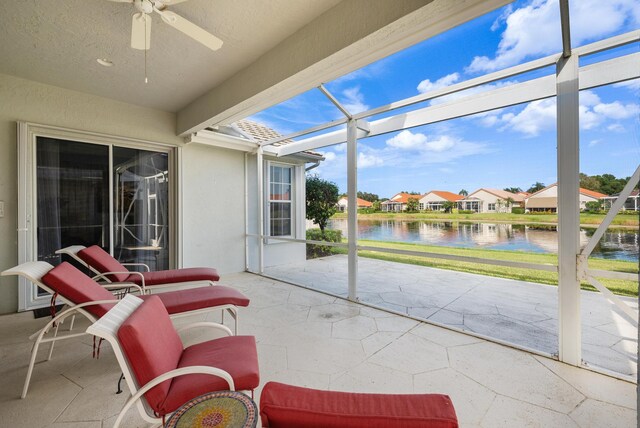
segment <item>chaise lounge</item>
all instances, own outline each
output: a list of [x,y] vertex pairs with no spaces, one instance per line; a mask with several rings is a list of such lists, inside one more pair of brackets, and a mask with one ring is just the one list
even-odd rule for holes
[[[145,293],[150,290],[169,287],[203,285],[203,284],[212,285],[221,279],[216,269],[199,267],[151,271],[148,265],[141,263],[121,263],[98,245],[87,247],[80,245],[74,245],[56,251],[56,254],[68,255],[96,274],[93,279],[106,281],[112,283],[133,283],[141,286]],[[141,266],[145,271],[143,272],[131,271],[125,266]]]
[[[85,333],[69,333],[58,337],[59,326],[66,318],[81,314],[93,323],[106,314],[119,300],[107,289],[122,288],[124,284],[99,284],[66,261],[55,267],[46,262],[38,261],[22,264],[1,273],[2,276],[17,275],[24,277],[52,295],[52,308],[58,298],[69,307],[53,317],[41,330],[29,338],[36,338],[32,351],[28,371],[21,397],[26,397],[38,349],[41,343],[51,343],[47,360],[51,359],[55,341],[76,337]],[[211,312],[221,310],[229,310],[235,319],[235,332],[238,328],[237,306],[249,306],[249,299],[237,290],[224,286],[202,287],[155,294],[167,311],[173,318]],[[145,300],[152,296],[142,294],[142,287],[128,283],[127,287],[135,288],[141,292],[140,299]],[[43,338],[52,327],[55,329],[53,337]],[[73,329],[73,317],[69,329]]]

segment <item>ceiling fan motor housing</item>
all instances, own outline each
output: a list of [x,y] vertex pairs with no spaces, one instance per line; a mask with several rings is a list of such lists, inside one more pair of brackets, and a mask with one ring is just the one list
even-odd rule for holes
[[136,9],[142,13],[147,14],[149,14],[153,12],[154,4],[149,0],[134,0],[134,5]]

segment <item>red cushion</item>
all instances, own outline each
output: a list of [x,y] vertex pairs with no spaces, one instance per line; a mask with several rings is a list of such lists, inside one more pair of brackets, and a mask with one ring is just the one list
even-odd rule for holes
[[[150,272],[142,272],[145,280],[145,286],[162,285],[195,281],[210,281],[217,282],[220,278],[216,270],[212,268],[183,268],[181,269],[165,270]],[[125,280],[141,285],[141,280],[140,276],[136,274],[132,274]]]
[[[92,301],[107,300],[114,300],[115,298],[112,293],[100,286],[93,280],[76,268],[67,262],[64,262],[55,267],[42,277],[42,282],[56,292],[76,305]],[[102,317],[106,312],[114,306],[113,304],[102,304],[87,306],[85,310],[98,318]]]
[[[123,351],[131,367],[139,386],[143,386],[151,380],[162,374],[177,368],[183,349],[182,343],[160,298],[156,296],[149,296],[135,311],[128,319],[123,322],[118,331],[118,337]],[[166,397],[172,382],[168,380],[146,392],[145,397],[153,410],[158,411]]]
[[93,245],[78,252],[78,257],[90,266],[102,273],[107,272],[125,272],[121,274],[108,275],[108,280],[115,282],[125,282],[129,276],[128,269],[117,260],[99,246]]
[[283,427],[293,427],[354,428],[409,427],[456,428],[458,424],[453,404],[448,396],[437,394],[413,394],[409,395],[391,394],[371,394],[324,391],[287,385],[275,382],[269,382],[263,387],[260,403],[261,418],[264,427],[278,428]]
[[[197,344],[186,348],[179,363],[179,367],[197,366],[212,366],[227,371],[233,378],[236,390],[254,390],[259,384],[259,372],[255,338],[251,336],[229,336]],[[215,376],[202,374],[194,374],[174,378],[168,396],[161,409],[160,414],[166,414],[174,411],[184,403],[207,392],[229,389],[227,382],[221,378]]]
[[[155,295],[161,299],[169,314],[175,314],[229,304],[237,306],[249,306],[249,299],[238,291],[232,288],[224,286],[215,286],[213,287],[204,287],[160,293]],[[144,299],[148,299],[150,295],[138,296]]]

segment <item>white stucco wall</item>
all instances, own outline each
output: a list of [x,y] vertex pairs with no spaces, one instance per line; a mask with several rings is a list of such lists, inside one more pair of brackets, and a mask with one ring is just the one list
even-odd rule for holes
[[182,170],[183,188],[181,200],[182,204],[183,267],[199,266],[216,268],[222,275],[222,283],[225,273],[245,271],[245,251],[244,236],[245,232],[244,167],[244,153],[237,151],[196,144],[189,144],[182,149]]
[[[174,114],[127,104],[108,99],[68,90],[6,75],[0,74],[0,200],[5,202],[5,215],[0,220],[0,271],[15,265],[18,261],[17,248],[17,150],[16,121],[25,121],[74,129],[180,145],[183,140],[175,135],[175,124],[176,118]],[[14,312],[17,308],[17,279],[13,277],[0,277],[0,313]]]

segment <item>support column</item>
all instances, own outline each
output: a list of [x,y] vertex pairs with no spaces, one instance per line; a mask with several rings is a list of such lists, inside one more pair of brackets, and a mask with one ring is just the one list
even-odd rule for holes
[[579,103],[578,55],[559,58],[556,71],[557,85],[557,162],[558,184],[558,253],[559,273],[558,296],[559,318],[559,360],[577,366],[581,364],[580,282],[578,278],[578,256],[580,251],[579,236]]
[[348,226],[347,230],[348,242],[348,299],[352,301],[356,301],[357,291],[357,123],[355,119],[349,118],[347,125],[347,184],[348,206]]
[[263,275],[264,271],[264,194],[264,171],[263,152],[263,148],[261,145],[257,150],[257,175],[258,197],[258,236],[259,234],[258,243],[258,273]]

